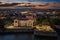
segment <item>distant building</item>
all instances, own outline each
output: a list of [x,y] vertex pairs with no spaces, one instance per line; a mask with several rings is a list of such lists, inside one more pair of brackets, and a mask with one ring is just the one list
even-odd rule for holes
[[56,14],[55,10],[54,12],[53,10],[53,14]]
[[52,14],[49,12],[45,13],[48,14]]
[[43,13],[44,12],[39,12],[36,14],[38,14],[42,15]]
[[21,12],[21,14],[27,14],[28,12],[29,11],[25,11]]

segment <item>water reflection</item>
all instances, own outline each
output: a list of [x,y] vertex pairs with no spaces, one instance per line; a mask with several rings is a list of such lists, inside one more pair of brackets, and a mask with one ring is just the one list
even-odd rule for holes
[[5,35],[0,35],[0,40],[56,40],[56,38],[50,37],[43,37],[41,36],[37,37],[32,34],[9,34]]
[[33,40],[33,35],[31,34],[12,34],[8,35],[0,35],[0,40]]

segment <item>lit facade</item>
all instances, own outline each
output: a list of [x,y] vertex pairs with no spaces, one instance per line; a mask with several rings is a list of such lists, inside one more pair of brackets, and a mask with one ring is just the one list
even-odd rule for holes
[[17,27],[21,27],[25,26],[29,27],[33,27],[34,20],[28,19],[22,19],[18,20],[20,19],[15,19],[14,22],[14,26]]

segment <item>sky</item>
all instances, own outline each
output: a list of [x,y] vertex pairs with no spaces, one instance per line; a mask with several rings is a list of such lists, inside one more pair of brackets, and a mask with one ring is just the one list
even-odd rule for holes
[[[34,2],[60,2],[60,0],[32,0]],[[0,0],[0,1],[11,2],[28,2],[28,0]],[[29,0],[29,1],[30,1],[30,0]]]
[[[60,8],[60,2],[59,4],[60,0],[32,0],[33,2],[41,3],[39,4],[44,6],[36,7],[39,8]],[[28,0],[1,0],[0,1],[7,2],[28,2]],[[31,0],[29,0],[30,2]],[[13,8],[14,8],[14,7],[13,6]]]

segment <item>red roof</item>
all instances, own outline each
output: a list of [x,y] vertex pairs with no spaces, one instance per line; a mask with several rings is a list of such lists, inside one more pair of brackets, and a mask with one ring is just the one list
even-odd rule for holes
[[21,18],[18,20],[30,20],[27,18]]

